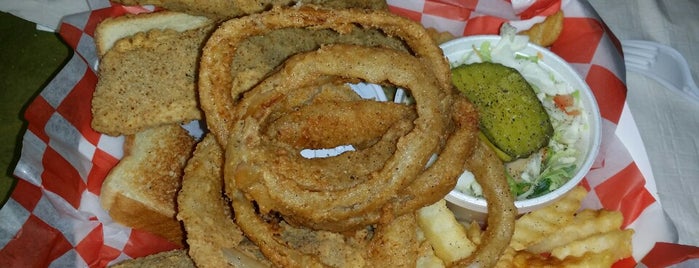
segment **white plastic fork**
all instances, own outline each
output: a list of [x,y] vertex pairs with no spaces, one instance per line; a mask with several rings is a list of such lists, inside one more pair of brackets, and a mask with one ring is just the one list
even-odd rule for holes
[[671,47],[656,42],[639,40],[624,40],[621,42],[624,55],[625,65],[628,71],[639,73],[655,80],[664,86],[672,90],[675,90],[699,103],[699,91],[692,77],[689,67],[686,60],[678,51]]

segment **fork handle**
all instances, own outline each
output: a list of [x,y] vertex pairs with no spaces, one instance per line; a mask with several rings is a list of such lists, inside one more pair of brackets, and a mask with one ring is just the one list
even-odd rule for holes
[[[641,40],[623,40],[622,45],[625,55],[625,63],[627,70],[647,76],[655,80],[664,86],[668,88],[676,90],[687,95],[691,98],[699,102],[699,91],[693,79],[686,60],[678,51],[671,47],[657,42]],[[643,54],[634,56],[647,57],[655,57],[650,67],[653,67],[648,69],[647,63],[641,62],[635,57],[625,54]],[[674,69],[681,72],[670,76],[683,81],[670,81],[668,75],[659,75],[668,69]],[[644,49],[657,49],[655,55],[644,54]],[[666,57],[659,57],[661,55]]]

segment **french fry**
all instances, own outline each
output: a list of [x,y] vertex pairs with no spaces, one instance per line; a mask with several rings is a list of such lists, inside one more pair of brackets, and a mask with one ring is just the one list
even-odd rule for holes
[[447,208],[445,200],[441,200],[429,206],[424,207],[417,211],[418,219],[418,224],[427,239],[434,249],[435,255],[445,262],[447,265],[453,262],[470,256],[476,248],[476,244],[469,240],[465,229],[456,219],[452,211]]
[[600,211],[599,210],[587,209],[583,209],[585,210],[580,211],[575,214],[574,220],[577,221],[584,221],[598,217]]
[[[516,220],[514,235],[509,247],[504,251],[494,267],[610,267],[619,260],[631,256],[632,252],[631,240],[635,230],[630,229],[622,230],[623,216],[619,211],[585,209],[580,211],[581,202],[588,192],[582,187],[576,187],[559,200],[548,206],[526,214]],[[418,224],[424,236],[423,247],[429,247],[429,251],[421,250],[418,267],[447,267],[455,260],[469,256],[481,241],[484,232],[478,222],[464,223],[457,222],[453,214],[446,206],[445,200],[441,201],[418,211]]]
[[541,46],[546,47],[550,46],[557,40],[561,33],[563,28],[564,16],[563,12],[559,10],[559,11],[549,16],[542,22],[538,23],[534,25],[529,29],[522,32],[522,34],[529,36],[530,42],[537,44]]
[[466,232],[468,239],[474,243],[474,244],[479,245],[481,242],[481,238],[483,231],[479,223],[475,221],[472,221],[468,226],[464,226],[466,227]]
[[418,249],[418,256],[416,264],[416,268],[445,268],[444,262],[440,258],[436,256],[432,247],[430,243],[426,241],[423,241]]
[[509,248],[506,248],[502,255],[500,257],[498,261],[495,265],[496,268],[502,268],[515,267],[514,259],[517,254],[517,250],[516,252],[512,247],[507,247]]
[[430,36],[437,44],[441,44],[454,39],[457,37],[448,32],[444,31],[439,31],[434,28],[427,28],[427,31]]
[[614,230],[607,232],[595,234],[580,240],[573,241],[563,246],[556,248],[551,251],[551,256],[562,260],[570,256],[575,257],[580,257],[589,253],[600,253],[605,251],[609,251],[613,253],[613,256],[621,257],[626,256],[631,254],[631,238],[634,232],[633,230],[629,229],[625,230]]
[[550,252],[555,248],[565,245],[574,241],[582,239],[598,233],[602,233],[617,230],[621,227],[623,217],[620,212],[616,211],[598,210],[585,210],[577,215],[570,224],[558,230],[553,234],[544,239],[538,243],[527,248],[527,252],[538,253]]
[[611,267],[615,262],[632,255],[632,248],[631,239],[634,232],[632,229],[622,230],[623,215],[617,211],[585,209],[576,213],[582,200],[587,192],[583,187],[577,187],[560,200],[549,206],[527,214],[518,219],[515,224],[515,236],[511,242],[511,246],[498,261],[496,267]]
[[551,205],[531,212],[520,217],[515,223],[515,230],[512,239],[511,246],[516,250],[523,250],[529,246],[537,243],[542,239],[553,233],[572,222],[576,211],[580,208],[582,199],[586,196],[587,192],[583,187],[576,187],[563,197]]
[[[586,254],[578,258],[567,258],[560,262],[560,266],[565,267],[571,268],[580,267],[610,267],[618,260],[622,258],[613,252],[609,251],[605,251],[598,253],[592,253]],[[627,256],[631,254],[630,252]]]
[[555,267],[560,266],[560,261],[555,259],[550,259],[540,255],[525,251],[516,251],[510,258],[509,262],[509,266],[501,266],[504,267]]
[[564,267],[568,268],[577,267],[611,267],[617,260],[613,253],[605,251],[605,252],[586,254],[580,257],[572,257],[561,260],[525,251],[518,251],[507,264],[506,266],[497,266],[500,267],[508,267],[525,268],[544,267],[548,268],[557,267]]

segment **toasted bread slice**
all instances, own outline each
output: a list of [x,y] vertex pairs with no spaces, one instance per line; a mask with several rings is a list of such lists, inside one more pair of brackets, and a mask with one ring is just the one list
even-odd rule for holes
[[102,185],[100,200],[102,206],[115,221],[132,228],[144,230],[163,237],[179,245],[183,245],[183,229],[176,217],[176,195],[180,188],[185,165],[192,154],[197,141],[178,125],[166,125],[160,127],[149,129],[127,137],[124,146],[125,152],[124,156],[116,166],[110,171]]
[[[198,106],[196,87],[197,69],[201,48],[214,26],[213,22],[207,19],[174,12],[161,12],[128,16],[106,21],[100,24],[96,34],[96,42],[101,49],[107,49],[101,57],[98,75],[98,81],[92,100],[92,127],[97,131],[113,136],[134,134],[147,128],[174,123],[183,123],[202,118],[202,113]],[[143,30],[132,35],[121,38],[114,42],[109,41],[138,30],[139,27]]]
[[98,25],[95,31],[94,41],[96,45],[97,51],[100,57],[106,53],[119,39],[132,36],[140,32],[146,32],[152,30],[165,30],[169,29],[179,32],[184,32],[188,30],[204,27],[212,23],[211,19],[201,16],[197,16],[184,13],[168,11],[161,11],[161,12],[134,14],[128,14],[123,16],[107,18]]

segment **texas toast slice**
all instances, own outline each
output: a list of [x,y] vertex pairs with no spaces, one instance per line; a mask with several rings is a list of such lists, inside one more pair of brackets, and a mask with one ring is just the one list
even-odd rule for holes
[[126,136],[124,146],[124,156],[116,166],[110,171],[102,185],[100,199],[101,205],[115,221],[129,227],[146,231],[163,237],[176,244],[183,245],[183,229],[180,223],[176,218],[176,195],[180,188],[186,162],[191,156],[195,147],[196,141],[188,132],[178,125],[172,124],[145,130],[134,135]]

